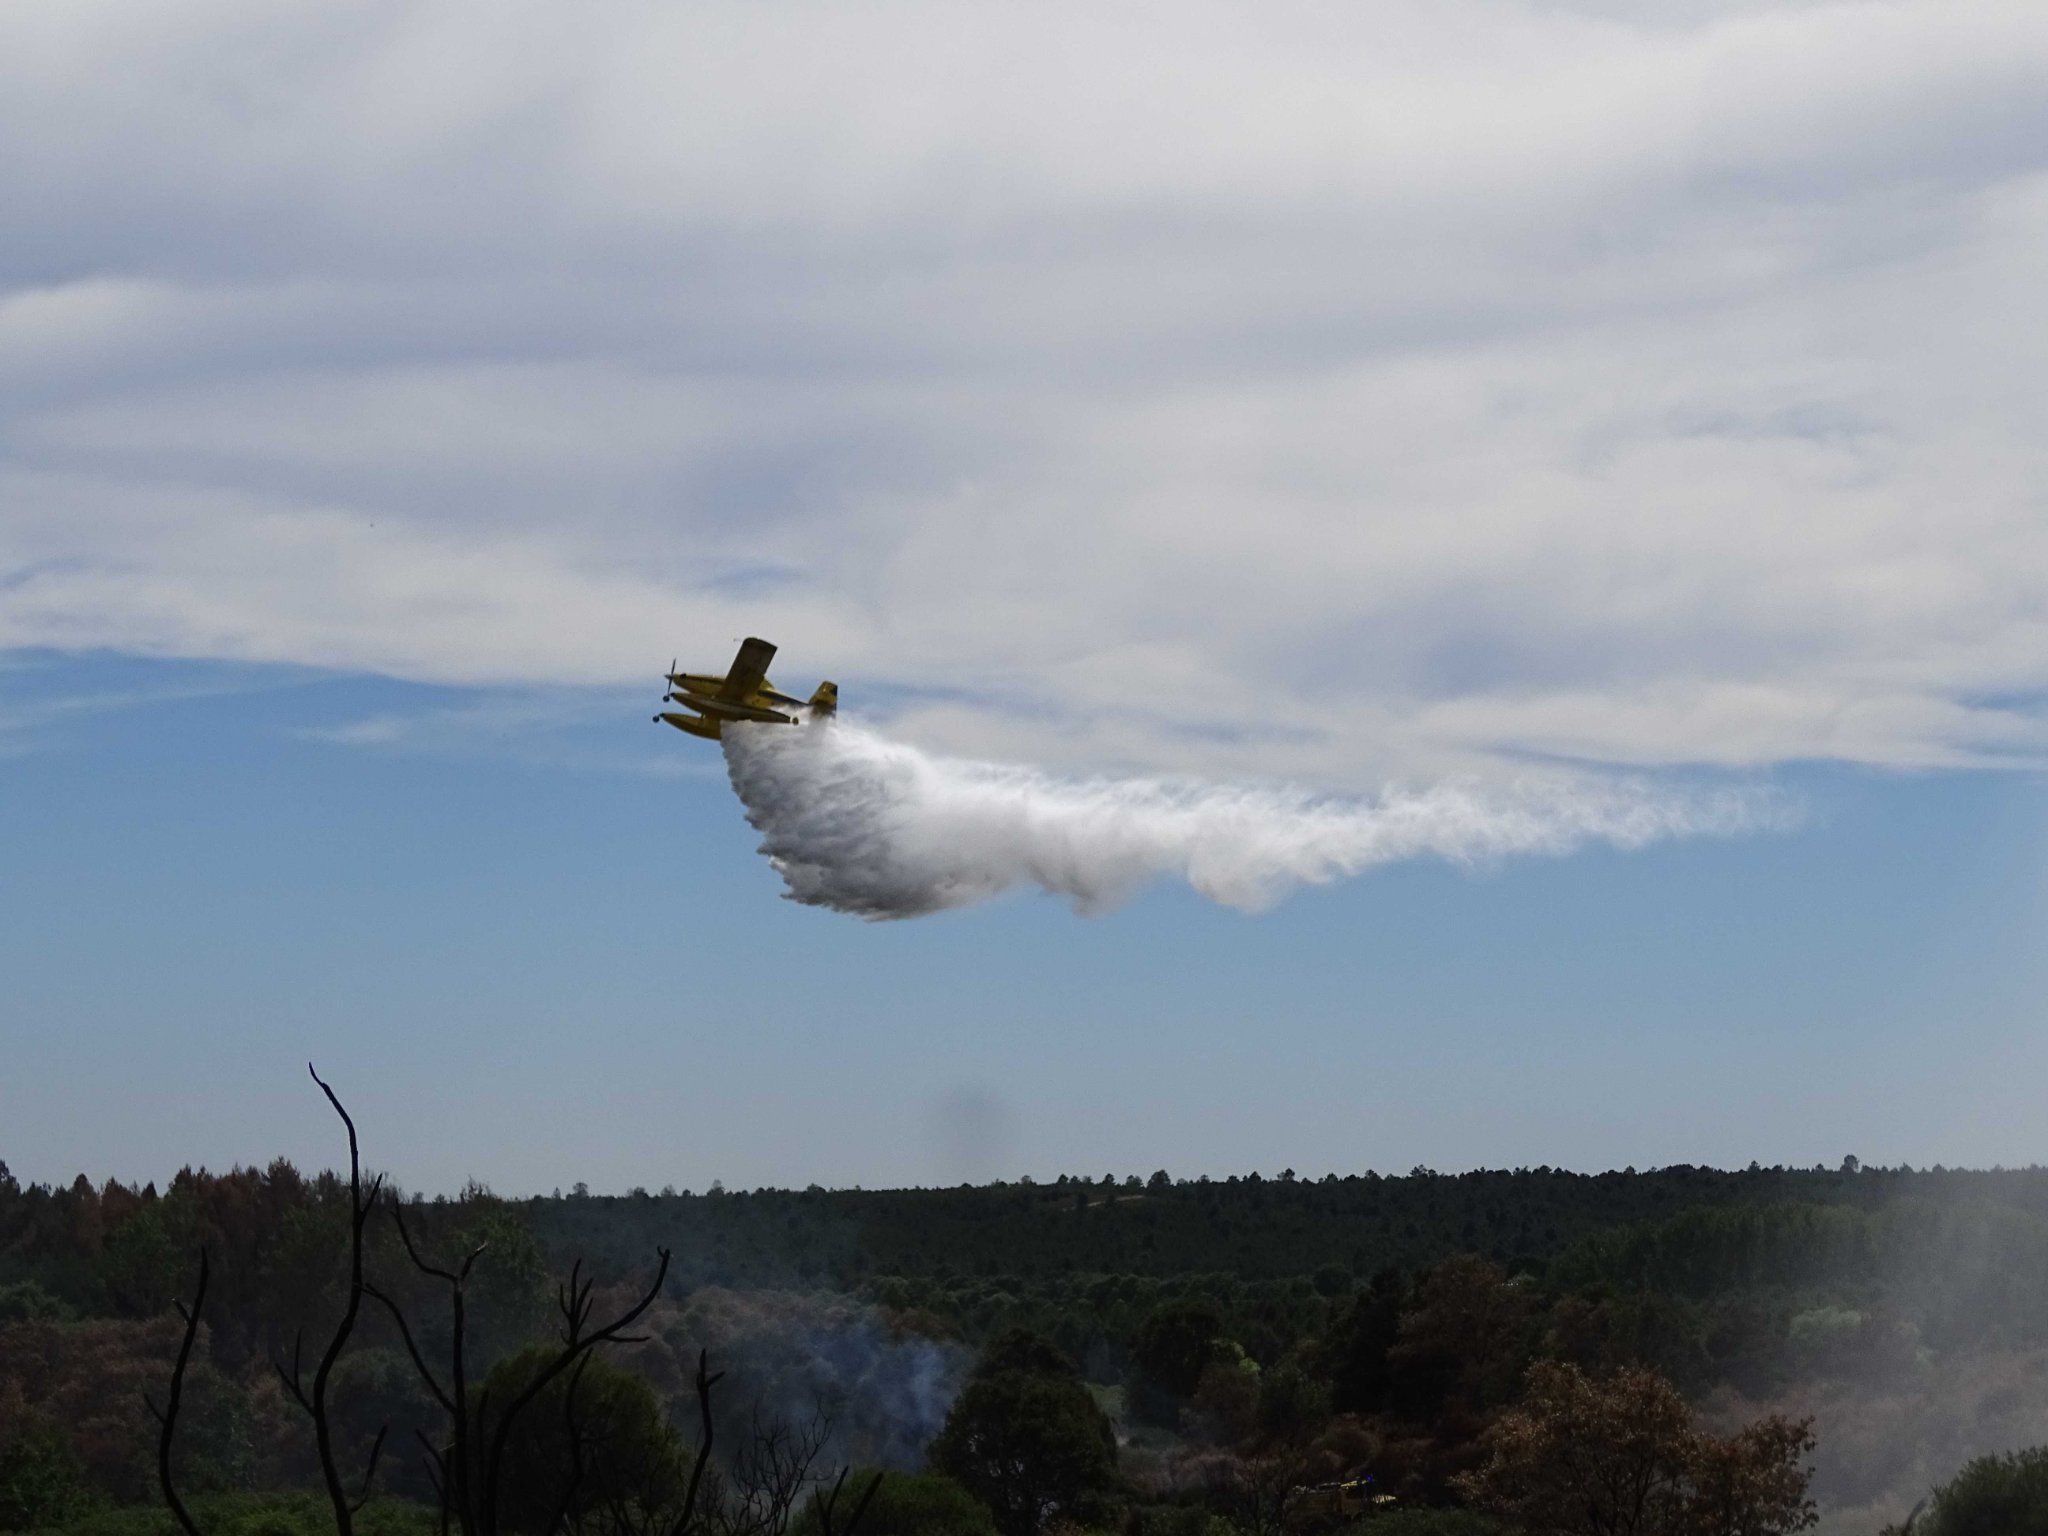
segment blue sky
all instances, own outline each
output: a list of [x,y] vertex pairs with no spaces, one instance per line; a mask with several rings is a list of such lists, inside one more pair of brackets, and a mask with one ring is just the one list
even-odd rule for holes
[[1784,1161],[2018,1162],[2042,1155],[2030,1097],[2048,1060],[2039,1023],[2045,857],[2039,786],[2031,777],[1833,770],[1790,775],[1809,812],[1795,832],[1461,869],[1414,863],[1298,894],[1270,914],[1246,918],[1165,886],[1093,922],[1037,896],[901,924],[865,924],[784,901],[706,747],[651,726],[639,697],[581,699],[511,749],[494,736],[426,753],[334,744],[306,734],[367,712],[491,706],[492,700],[311,672],[36,656],[5,674],[10,708],[67,705],[6,763],[0,963],[10,981],[6,1159],[23,1176],[163,1176],[180,1162],[329,1157],[332,1137],[299,1071],[308,1056],[349,1093],[379,1162],[425,1188],[478,1177],[506,1190],[914,1181],[1069,1171],[1204,1171]]
[[[2031,0],[1454,1],[1140,5],[626,1],[592,17],[542,0],[295,7],[28,0],[0,9],[0,208],[0,327],[0,1158],[34,1178],[331,1153],[301,1063],[331,1069],[393,1173],[423,1187],[894,1182],[1018,1173],[1814,1160],[2009,1162],[2037,1159],[2048,706],[2048,302],[2048,11]],[[1101,919],[1028,895],[878,926],[787,903],[708,747],[647,724],[662,663],[719,664],[742,633],[780,641],[785,687],[836,677],[851,715],[920,751],[1076,774],[1290,785],[1339,798],[1456,784],[1596,799],[1624,781],[1671,805],[1723,790],[1800,807],[1787,826],[1463,867],[1394,862],[1245,918],[1167,880]]]

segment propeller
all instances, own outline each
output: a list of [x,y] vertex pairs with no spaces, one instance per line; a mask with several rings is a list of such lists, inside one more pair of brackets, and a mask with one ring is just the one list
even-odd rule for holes
[[[665,676],[664,691],[662,702],[665,704],[670,702],[669,689],[672,685],[667,682]],[[668,673],[673,674],[676,670],[679,658],[672,658],[671,664]],[[658,713],[651,718],[653,723],[661,723],[662,715]]]

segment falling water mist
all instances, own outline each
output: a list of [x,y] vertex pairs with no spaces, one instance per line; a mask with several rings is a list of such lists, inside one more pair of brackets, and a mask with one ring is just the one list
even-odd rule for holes
[[1324,883],[1396,861],[1428,856],[1470,864],[1518,854],[1560,854],[1595,842],[1628,849],[1671,837],[1742,832],[1785,821],[1781,802],[1747,791],[1683,792],[1628,778],[1543,779],[1516,784],[1447,783],[1353,798],[1162,779],[1061,778],[1038,770],[936,756],[841,718],[787,726],[728,726],[723,743],[732,783],[792,899],[872,919],[908,918],[979,902],[1019,886],[1036,886],[1091,916],[1110,910],[1153,879],[1180,879],[1211,900],[1245,911],[1264,910],[1300,885]]

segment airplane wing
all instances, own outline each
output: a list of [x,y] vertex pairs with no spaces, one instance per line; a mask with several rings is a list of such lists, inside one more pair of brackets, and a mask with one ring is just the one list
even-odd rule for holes
[[768,666],[776,653],[776,646],[757,638],[747,638],[741,645],[720,689],[720,698],[739,702],[754,693],[765,681]]

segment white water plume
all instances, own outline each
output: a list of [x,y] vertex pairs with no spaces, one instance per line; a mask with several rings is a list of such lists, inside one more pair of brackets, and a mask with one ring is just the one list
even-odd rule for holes
[[1285,789],[1236,787],[1158,779],[1063,779],[1029,768],[938,757],[838,718],[798,726],[729,725],[723,738],[730,779],[791,899],[877,920],[917,916],[982,901],[1017,886],[1036,885],[1089,916],[1106,912],[1156,877],[1177,877],[1216,902],[1249,912],[1266,909],[1300,884],[1321,884],[1386,863],[1427,856],[1470,864],[1525,853],[1561,854],[1594,842],[1631,849],[1668,837],[1747,831],[1786,820],[1783,805],[1749,792],[1677,793],[1633,779],[1548,780],[1509,785],[1453,783],[1344,800]]

